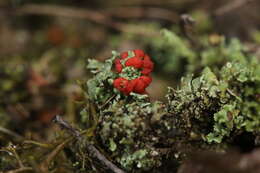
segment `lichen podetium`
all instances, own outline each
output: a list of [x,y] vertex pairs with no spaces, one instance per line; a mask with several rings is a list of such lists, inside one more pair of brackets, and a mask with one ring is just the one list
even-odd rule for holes
[[[98,124],[95,130],[99,144],[106,152],[111,154],[111,158],[120,166],[126,170],[135,172],[157,168],[162,165],[165,158],[170,159],[177,162],[183,160],[188,153],[195,150],[208,149],[218,151],[223,151],[234,142],[234,139],[244,132],[252,134],[255,137],[259,136],[260,130],[260,114],[259,98],[260,88],[259,59],[244,53],[242,49],[233,49],[239,57],[232,61],[233,57],[224,58],[227,60],[221,68],[212,68],[205,66],[195,78],[190,72],[182,78],[178,89],[169,88],[166,97],[168,102],[151,102],[146,94],[145,89],[152,81],[150,74],[154,66],[152,61],[143,51],[137,50],[120,53],[114,52],[112,57],[101,64],[95,60],[90,60],[88,67],[95,74],[93,78],[88,81],[88,87],[87,92],[92,102],[96,104],[99,119]],[[229,44],[241,44],[233,42]],[[195,51],[190,54],[195,55]]]

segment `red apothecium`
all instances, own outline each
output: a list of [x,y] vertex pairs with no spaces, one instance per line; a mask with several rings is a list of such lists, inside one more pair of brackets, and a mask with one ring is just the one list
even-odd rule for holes
[[[116,88],[123,93],[127,95],[128,95],[132,92],[142,94],[146,93],[145,89],[147,88],[152,81],[150,74],[152,71],[154,67],[154,65],[149,56],[142,51],[137,49],[138,50],[134,50],[130,53],[126,52],[121,53],[119,58],[115,59],[115,67],[116,71],[120,74],[124,68],[129,67],[134,67],[134,70],[136,70],[140,72],[139,76],[133,79],[128,79],[121,77],[119,77],[115,79],[113,84],[115,88]],[[131,57],[129,56],[134,55]]]

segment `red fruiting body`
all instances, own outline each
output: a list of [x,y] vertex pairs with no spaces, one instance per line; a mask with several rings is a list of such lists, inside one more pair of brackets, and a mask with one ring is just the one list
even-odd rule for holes
[[146,86],[150,86],[148,85],[152,82],[152,78],[149,76],[140,76],[138,79],[144,82]]
[[133,91],[137,93],[142,94],[144,93],[147,86],[145,82],[139,78],[133,80],[136,80],[133,90]]
[[[154,65],[149,56],[147,55],[141,50],[135,49],[137,50],[133,50],[134,56],[132,57],[127,57],[129,56],[128,52],[124,52],[120,54],[120,58],[115,59],[115,68],[118,73],[121,73],[124,68],[127,67],[133,67],[137,70],[141,70],[140,71],[142,75],[134,79],[130,80],[126,79],[122,77],[116,78],[114,82],[113,86],[126,95],[128,95],[132,92],[142,94],[146,93],[145,89],[147,88],[152,81],[152,77],[151,79],[150,74],[151,73],[154,67]],[[122,60],[126,59],[126,61]]]
[[124,59],[128,57],[128,52],[124,52],[120,54],[121,58]]
[[115,67],[117,72],[120,73],[121,72],[123,67],[120,61],[120,59],[115,59]]
[[142,67],[143,66],[143,62],[140,58],[136,56],[136,57],[131,58],[129,59],[125,62],[125,66],[131,66],[137,68],[137,69]]
[[133,50],[136,56],[141,57],[143,57],[145,54],[142,50],[136,49],[137,50]]
[[113,84],[115,88],[116,88],[120,91],[127,95],[129,95],[129,93],[133,90],[133,86],[130,82],[130,81],[124,78],[120,77],[116,79],[115,79]]
[[120,61],[120,59],[115,59],[115,68],[118,73],[120,73],[121,72],[123,67]]
[[147,55],[145,55],[143,61],[143,69],[141,73],[145,75],[147,75],[151,73],[153,69],[154,65],[149,56]]

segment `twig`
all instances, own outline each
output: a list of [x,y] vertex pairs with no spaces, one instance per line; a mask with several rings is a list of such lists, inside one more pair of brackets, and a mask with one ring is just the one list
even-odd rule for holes
[[157,6],[174,7],[179,6],[184,4],[188,4],[196,2],[197,4],[197,1],[195,0],[164,0],[160,1],[156,0],[133,0],[129,1],[115,1],[117,6],[136,6],[141,4],[142,5]]
[[164,20],[174,23],[177,23],[179,16],[179,15],[171,10],[164,9],[162,8],[144,7],[143,8],[137,7],[115,7],[117,8],[112,8],[104,11],[111,16],[121,18],[142,18],[140,19],[146,18],[150,18]]
[[73,18],[84,19],[92,21],[96,23],[108,26],[118,30],[121,30],[121,23],[112,21],[109,16],[108,14],[98,12],[93,10],[68,7],[53,5],[42,5],[32,4],[28,4],[16,9],[15,11],[17,15],[33,14],[44,15],[53,16],[68,17]]
[[99,107],[99,109],[103,109],[112,99],[116,97],[116,94],[114,94],[114,95],[107,99],[104,104]]
[[[29,4],[24,5],[24,6],[9,10],[8,12],[15,15],[26,15],[30,14],[35,15],[42,15],[53,16],[73,18],[80,19],[85,19],[95,23],[103,25],[112,28],[121,32],[126,32],[126,33],[130,32],[136,34],[151,36],[155,35],[154,31],[150,31],[145,28],[134,25],[127,24],[122,22],[112,20],[112,17],[121,14],[116,12],[106,12],[105,10],[101,11],[97,11],[86,9],[77,8],[60,6],[54,5],[45,5]],[[176,14],[166,10],[152,8],[148,8],[148,12],[146,13],[139,13],[141,19],[145,16],[142,15],[147,15],[152,17],[159,18],[158,13],[163,19],[168,20],[175,22]],[[123,11],[123,8],[119,8],[119,10]],[[135,11],[141,10],[139,9],[135,8]],[[127,17],[126,15],[122,15],[122,17]],[[131,16],[132,13],[127,13]],[[147,8],[144,8],[144,12]],[[155,13],[152,11],[156,10]],[[113,11],[117,11],[116,9]]]
[[4,149],[0,149],[0,151],[7,152],[11,155],[15,157],[16,161],[18,162],[19,168],[17,169],[12,170],[5,172],[8,173],[16,173],[28,171],[33,171],[33,168],[24,166],[24,163],[23,165],[22,161],[16,151],[16,146],[10,143],[8,147]]
[[66,129],[67,130],[75,136],[76,138],[80,138],[80,132],[71,126],[67,121],[63,120],[61,116],[57,115],[56,115],[53,120],[53,122],[59,124],[62,129]]
[[180,17],[180,25],[181,29],[185,36],[189,39],[192,44],[193,45],[199,47],[201,46],[197,45],[199,42],[195,39],[194,34],[194,26],[196,22],[190,15],[186,14],[182,14]]
[[18,163],[20,168],[21,168],[25,167],[22,162],[22,161],[16,151],[16,146],[12,144],[10,144],[8,148],[10,149]]
[[65,7],[54,5],[42,5],[32,4],[28,4],[21,7],[16,10],[16,13],[21,15],[22,14],[31,14],[48,15],[65,17],[80,18],[93,20],[99,23],[103,24],[108,22],[107,19],[107,17],[105,15],[95,11],[83,9],[74,8],[70,7]]
[[16,10],[16,14],[20,15],[29,14],[47,15],[67,17],[78,18],[90,20],[100,24],[110,25],[114,24],[111,19],[112,16],[123,18],[135,17],[142,18],[146,17],[151,18],[156,18],[170,21],[176,23],[178,16],[177,14],[171,11],[166,9],[146,7],[142,8],[136,7],[122,7],[112,8],[108,10],[99,11],[69,7],[50,5],[49,5],[28,4],[21,7]]
[[100,161],[111,170],[116,173],[125,173],[124,171],[119,168],[111,162],[103,155],[101,154],[99,150],[97,150],[95,146],[90,144],[87,144],[87,148],[89,153],[95,157]]
[[241,98],[236,95],[232,90],[228,89],[227,88],[227,92],[231,95],[233,96],[240,101],[242,101]]
[[31,144],[44,148],[53,148],[51,144],[43,143],[41,143],[37,141],[30,140],[26,140],[22,142],[24,143],[22,144]]
[[[124,171],[119,168],[110,161],[102,154],[100,152],[95,146],[89,143],[86,144],[86,148],[88,152],[88,153],[97,159],[102,163],[108,168],[114,172],[115,173],[125,173]],[[76,129],[74,128],[65,121],[58,115],[55,118],[55,122],[61,126],[62,128],[66,129],[73,135],[77,138],[78,138],[78,134],[80,134],[80,132]]]
[[3,127],[0,127],[0,132],[1,132],[14,137],[18,140],[20,141],[24,140],[24,137],[14,132]]
[[231,1],[227,4],[226,4],[223,6],[217,9],[214,14],[217,16],[220,16],[232,11],[247,4],[248,3],[252,2],[254,0],[233,0]]
[[[71,133],[72,133],[74,137],[72,137],[64,141],[55,148],[51,153],[47,155],[46,159],[39,165],[39,170],[40,168],[41,172],[48,172],[48,168],[51,162],[57,155],[66,145],[67,144],[73,140],[75,136],[77,139],[81,139],[80,138],[81,133],[73,128],[69,123],[64,120],[58,115],[57,114],[53,120],[53,122],[59,124],[61,128],[63,128],[67,130]],[[84,133],[88,131],[86,131],[81,132]]]
[[18,173],[28,171],[32,171],[34,170],[30,167],[23,167],[13,170],[8,171],[5,173]]
[[56,156],[65,146],[68,143],[73,139],[71,138],[70,138],[66,140],[57,146],[47,157],[40,165],[39,168],[41,171],[45,173],[48,172],[48,168],[51,162]]

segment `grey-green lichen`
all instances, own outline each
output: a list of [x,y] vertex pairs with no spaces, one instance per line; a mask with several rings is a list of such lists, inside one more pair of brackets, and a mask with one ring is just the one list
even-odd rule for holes
[[158,138],[153,135],[153,128],[149,122],[151,117],[154,113],[152,108],[155,107],[144,96],[143,100],[138,94],[134,94],[132,97],[139,98],[138,102],[134,99],[128,103],[123,100],[114,100],[109,107],[105,110],[101,112],[101,122],[97,131],[100,137],[103,144],[108,147],[109,152],[111,152],[116,161],[124,168],[127,170],[133,170],[135,167],[139,169],[146,170],[151,168],[156,165],[160,165],[160,159],[159,152],[154,145],[158,142]]
[[124,78],[128,80],[131,80],[137,78],[141,76],[141,72],[137,70],[133,67],[129,66],[128,66],[124,68],[123,69],[122,71],[119,75],[119,76]]
[[200,135],[202,139],[210,143],[213,142],[219,143],[231,136],[234,137],[244,131],[248,132],[259,133],[260,128],[259,100],[258,96],[259,92],[260,82],[258,77],[259,75],[254,73],[254,69],[246,64],[236,63],[227,63],[219,72],[218,78],[209,68],[204,69],[201,76],[193,79],[191,77],[187,77],[182,80],[181,88],[177,90],[170,89],[168,96],[169,102],[169,111],[181,118],[187,117],[187,120],[183,120],[185,125],[190,133],[195,133]]
[[247,49],[238,39],[234,38],[228,40],[223,36],[215,34],[209,35],[200,35],[196,40],[195,46],[190,43],[187,38],[179,36],[177,33],[174,33],[166,29],[161,30],[161,36],[157,39],[147,38],[147,44],[152,55],[154,61],[156,62],[158,71],[173,74],[177,77],[180,77],[184,74],[196,73],[197,74],[206,67],[210,67],[213,72],[217,72],[220,68],[228,62],[238,61],[241,63],[247,63],[249,57],[246,53]]
[[114,59],[118,56],[118,53],[116,52],[112,52],[113,54],[111,58],[107,60],[103,63],[99,62],[98,61],[93,59],[89,60],[89,62],[87,68],[90,69],[93,74],[95,74],[95,77],[87,81],[88,93],[89,97],[96,102],[102,103],[103,102],[113,95],[113,88],[111,88],[111,84],[113,81],[115,75],[116,74],[112,72],[112,68]]
[[112,70],[113,61],[118,54],[115,54],[103,64],[92,60],[88,67],[93,70],[94,76],[88,83],[88,93],[91,101],[96,104],[96,111],[99,119],[95,131],[97,144],[101,146],[119,166],[128,171],[135,172],[140,172],[154,168],[164,164],[163,160],[170,159],[182,160],[185,155],[192,150],[186,147],[191,147],[198,150],[205,148],[215,150],[219,149],[224,150],[228,145],[232,144],[233,140],[241,134],[245,132],[251,133],[255,137],[260,135],[260,70],[259,59],[247,53],[242,44],[238,40],[232,39],[228,44],[223,37],[218,46],[212,46],[208,45],[209,49],[203,49],[199,52],[194,52],[174,34],[164,29],[163,33],[170,39],[168,45],[174,45],[179,44],[180,50],[173,49],[173,52],[183,50],[175,55],[182,57],[188,56],[191,58],[186,62],[187,68],[185,75],[181,80],[178,89],[170,87],[166,96],[168,101],[164,103],[159,101],[151,102],[148,95],[143,95],[131,93],[129,96],[125,96],[113,90],[112,81],[115,74]]

